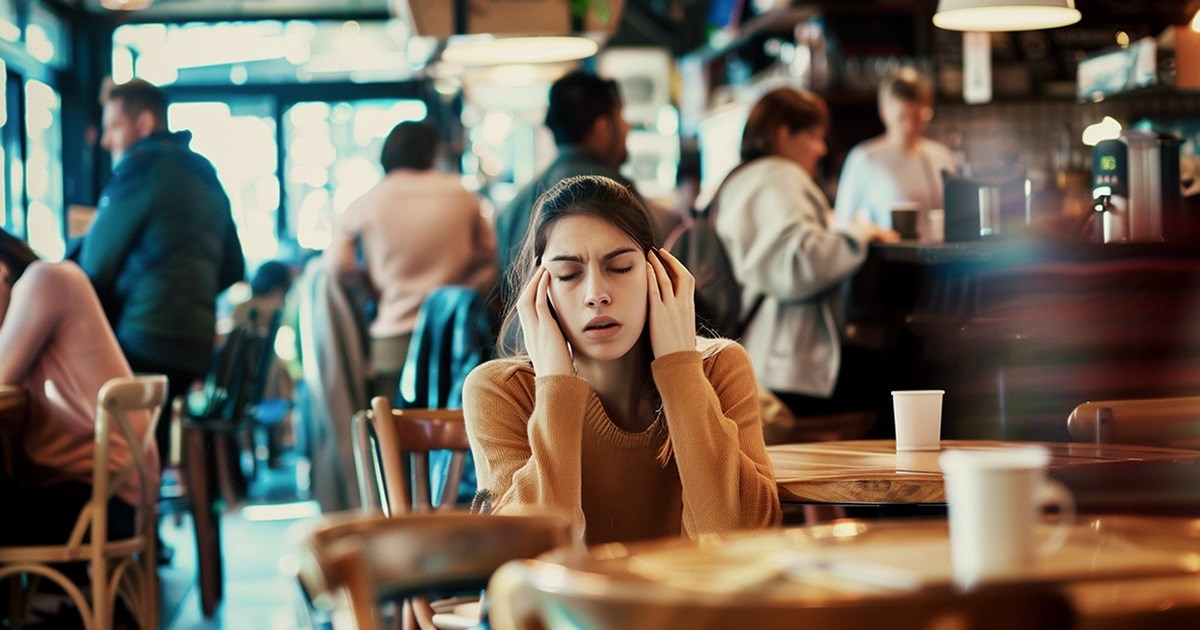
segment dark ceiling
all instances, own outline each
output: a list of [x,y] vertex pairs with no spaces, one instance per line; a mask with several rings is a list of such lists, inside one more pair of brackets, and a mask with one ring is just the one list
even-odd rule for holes
[[[182,21],[206,19],[311,18],[364,19],[388,16],[388,0],[156,0],[152,8],[117,19],[135,21]],[[611,45],[634,46],[666,46],[678,55],[704,45],[708,34],[707,18],[711,2],[722,2],[727,0],[627,0],[619,28],[610,40]],[[1170,24],[1186,23],[1200,8],[1200,0],[1076,0],[1076,6],[1083,14],[1083,26],[1109,26],[1149,32],[1155,32]],[[921,23],[934,12],[938,0],[811,0],[807,2],[792,2],[794,6],[810,7],[821,13],[850,15],[859,18],[902,22],[905,26]],[[100,7],[99,0],[62,0],[67,3],[98,14],[113,14]],[[746,7],[772,3],[741,0]],[[431,0],[451,3],[455,0]]]

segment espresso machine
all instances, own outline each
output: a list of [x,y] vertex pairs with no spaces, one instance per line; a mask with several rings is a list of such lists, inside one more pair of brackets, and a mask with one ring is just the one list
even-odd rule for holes
[[1094,240],[1105,242],[1154,242],[1168,240],[1175,236],[1170,229],[1180,209],[1180,140],[1176,137],[1151,131],[1125,130],[1116,138],[1101,141],[1094,146],[1093,157]]

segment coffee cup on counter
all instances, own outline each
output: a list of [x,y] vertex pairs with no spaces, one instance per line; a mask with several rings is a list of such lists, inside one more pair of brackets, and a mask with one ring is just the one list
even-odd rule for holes
[[917,240],[919,235],[918,231],[919,211],[918,206],[914,203],[908,202],[892,204],[890,211],[891,213],[892,229],[899,233],[902,240]]

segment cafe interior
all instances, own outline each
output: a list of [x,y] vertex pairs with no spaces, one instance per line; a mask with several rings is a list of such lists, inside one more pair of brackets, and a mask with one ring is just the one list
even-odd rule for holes
[[[191,395],[232,401],[218,406],[165,400],[163,382],[139,374],[137,388],[104,390],[97,402],[97,448],[130,409],[149,408],[172,427],[158,494],[142,502],[137,536],[107,541],[93,500],[62,547],[0,546],[0,579],[10,591],[4,628],[452,628],[559,629],[760,628],[1049,629],[1200,628],[1200,0],[0,0],[0,63],[7,81],[0,111],[0,222],[45,261],[62,261],[88,232],[116,163],[102,144],[102,90],[139,78],[166,92],[171,130],[191,130],[191,148],[211,162],[227,196],[249,279],[266,263],[283,261],[293,272],[282,315],[229,350],[236,311],[255,299],[246,281],[218,296],[213,368]],[[373,308],[361,286],[308,278],[346,210],[385,176],[377,158],[391,128],[404,120],[433,122],[444,146],[435,168],[458,176],[492,222],[561,150],[545,123],[550,85],[577,68],[617,81],[628,131],[621,171],[646,202],[683,223],[711,203],[735,166],[750,107],[768,90],[788,86],[818,95],[828,106],[827,151],[810,175],[833,207],[851,150],[885,131],[879,85],[902,69],[915,70],[933,85],[923,135],[947,148],[958,169],[936,177],[937,206],[884,208],[897,238],[870,244],[859,268],[832,289],[844,312],[837,331],[843,352],[873,357],[861,405],[829,413],[761,412],[762,434],[781,513],[778,525],[589,545],[577,517],[510,503],[477,487],[461,392],[467,371],[495,354],[493,333],[473,337],[465,320],[429,316],[414,335],[475,363],[439,366],[438,349],[409,350],[398,394],[370,399],[363,369],[342,357],[367,351],[365,322],[328,348],[312,329],[330,291]],[[19,433],[32,400],[21,384],[0,385],[0,440],[6,484],[20,476]],[[68,559],[88,563],[90,579],[76,588],[55,569]],[[20,519],[25,505],[5,505],[3,519]]]

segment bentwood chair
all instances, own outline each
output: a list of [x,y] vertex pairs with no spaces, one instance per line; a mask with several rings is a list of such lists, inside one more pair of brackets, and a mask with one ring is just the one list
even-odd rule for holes
[[[368,431],[355,430],[356,441],[365,440],[366,444],[357,449],[364,456],[355,460],[361,490],[364,485],[382,489],[381,502],[384,513],[395,514],[455,509],[464,468],[470,447],[461,409],[394,409],[386,396],[372,398]],[[436,451],[451,451],[449,464],[435,472],[430,469],[430,454]],[[438,502],[432,501],[436,493]]]
[[506,563],[494,572],[488,590],[490,601],[489,627],[498,630],[656,630],[660,628],[687,628],[691,630],[723,630],[727,628],[770,628],[774,630],[835,630],[884,626],[892,630],[1010,630],[1069,630],[1075,624],[1075,613],[1066,595],[1049,588],[1015,586],[989,588],[963,593],[942,589],[908,593],[884,593],[861,596],[812,597],[807,602],[772,593],[772,584],[764,584],[760,592],[697,593],[679,590],[638,577],[615,576],[538,560],[523,560]]
[[[394,409],[386,396],[373,397],[371,410],[356,413],[352,426],[356,477],[363,510],[393,515],[451,510],[455,508],[469,446],[461,409]],[[422,597],[414,597],[401,607],[406,624],[424,629],[435,629],[434,612],[443,607]],[[451,455],[447,465],[436,470],[431,469],[430,454],[438,451],[450,451]],[[432,501],[435,494],[440,498],[436,504]]]
[[1182,397],[1096,401],[1079,404],[1068,417],[1068,430],[1072,438],[1081,441],[1094,441],[1098,443],[1118,443],[1141,444],[1187,448],[1200,448],[1200,396]]
[[[141,628],[157,628],[159,624],[159,596],[156,549],[158,485],[154,483],[157,462],[146,457],[154,442],[155,431],[166,390],[167,379],[160,375],[110,379],[100,390],[96,414],[95,448],[91,499],[80,512],[69,539],[60,545],[18,546],[0,547],[0,579],[27,575],[31,577],[26,590],[26,609],[42,577],[51,580],[63,589],[76,605],[87,630],[106,630],[112,627],[112,615],[117,596],[122,599]],[[128,538],[113,540],[108,536],[108,502],[132,475],[141,480],[135,534]],[[90,567],[91,591],[90,598],[55,565],[67,562],[88,562]],[[128,445],[131,459],[117,470],[110,470],[110,452],[113,441],[118,438]],[[133,429],[130,416],[137,413],[148,413],[149,421],[140,435]],[[22,619],[26,610],[17,612]]]
[[547,514],[504,515],[457,512],[429,512],[399,516],[371,515],[344,513],[331,516],[307,536],[305,560],[299,577],[317,607],[333,608],[337,598],[347,601],[359,630],[384,628],[379,602],[426,596],[430,593],[484,588],[494,570],[509,560],[531,558],[550,550],[570,545],[579,538],[567,517]]

